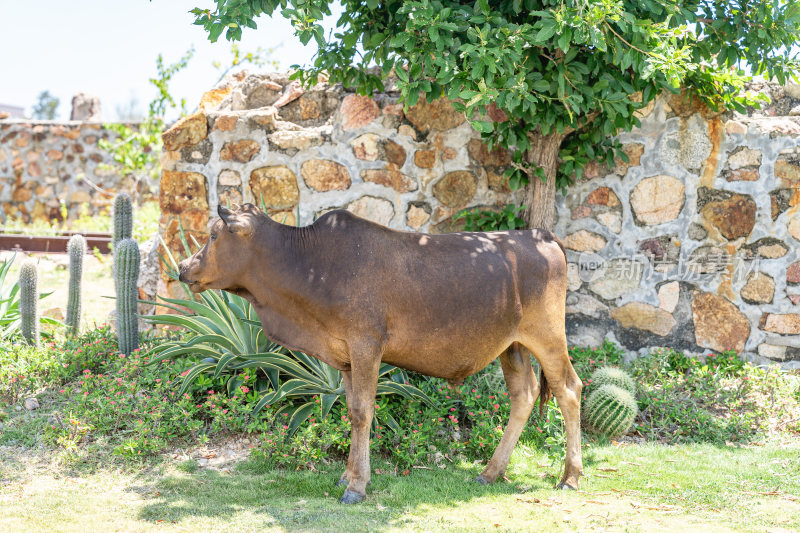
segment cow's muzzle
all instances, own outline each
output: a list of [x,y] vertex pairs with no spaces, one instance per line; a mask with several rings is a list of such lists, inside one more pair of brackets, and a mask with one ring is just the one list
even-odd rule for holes
[[181,282],[190,284],[194,283],[188,279],[186,275],[187,268],[185,264],[181,263],[177,266],[179,266],[179,273],[178,280]]

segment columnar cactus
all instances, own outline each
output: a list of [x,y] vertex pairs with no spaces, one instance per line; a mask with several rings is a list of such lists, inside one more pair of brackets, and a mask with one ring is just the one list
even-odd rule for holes
[[137,242],[132,239],[123,239],[116,246],[114,261],[115,282],[117,295],[116,318],[116,327],[120,351],[129,356],[138,346],[138,315],[137,304],[138,290],[137,286],[139,273],[140,254]]
[[636,387],[633,379],[628,373],[621,369],[609,366],[605,366],[596,370],[590,377],[592,389],[597,388],[603,385],[614,385],[628,391],[631,395],[635,395],[636,391]]
[[81,290],[83,270],[83,260],[86,253],[87,247],[85,238],[81,235],[75,235],[70,238],[67,246],[67,250],[69,257],[69,277],[68,296],[66,318],[67,331],[70,333],[77,333],[80,326],[81,312],[82,308],[81,295]]
[[113,245],[115,250],[120,240],[127,239],[132,238],[133,219],[132,212],[133,210],[131,198],[128,194],[123,192],[116,195],[114,199],[113,214],[114,231],[113,236]]
[[19,275],[19,308],[21,319],[21,332],[26,341],[31,345],[36,346],[39,340],[39,326],[38,303],[39,298],[38,285],[38,277],[36,265],[32,260],[27,260],[22,264]]
[[614,385],[602,385],[589,394],[583,405],[583,416],[585,425],[589,431],[611,438],[623,435],[629,431],[633,423],[638,410],[634,397],[626,390]]

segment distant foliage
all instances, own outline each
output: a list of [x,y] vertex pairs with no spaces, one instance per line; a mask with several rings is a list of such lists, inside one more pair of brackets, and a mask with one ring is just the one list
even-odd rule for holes
[[33,109],[32,118],[40,120],[53,120],[57,118],[57,111],[60,103],[59,99],[50,94],[49,91],[44,91],[39,94],[37,103],[34,105]]

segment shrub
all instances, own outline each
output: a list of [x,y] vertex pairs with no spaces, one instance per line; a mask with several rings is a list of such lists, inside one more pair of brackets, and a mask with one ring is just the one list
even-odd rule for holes
[[626,390],[614,385],[607,384],[599,387],[590,393],[583,406],[583,416],[586,427],[592,432],[610,438],[616,437],[626,434],[632,426],[638,410],[636,402],[632,395]]

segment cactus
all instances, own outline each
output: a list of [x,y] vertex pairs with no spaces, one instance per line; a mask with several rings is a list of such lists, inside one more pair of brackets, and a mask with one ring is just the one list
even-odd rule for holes
[[19,309],[21,320],[21,332],[27,343],[34,346],[38,345],[39,337],[39,326],[38,303],[39,298],[38,285],[38,277],[36,265],[32,260],[27,260],[21,266],[19,277]]
[[80,327],[81,311],[81,289],[83,270],[83,261],[87,247],[85,239],[82,235],[75,235],[70,238],[67,246],[67,250],[69,257],[69,278],[66,320],[67,331],[70,333],[77,333]]
[[605,366],[598,369],[592,374],[590,378],[592,389],[598,388],[603,385],[614,385],[628,391],[632,395],[636,395],[636,387],[632,377],[626,372],[618,368],[609,366]]
[[591,432],[611,438],[623,435],[630,430],[638,410],[634,397],[626,390],[614,385],[603,385],[591,392],[584,403],[583,416],[585,425]]
[[128,194],[123,192],[116,195],[114,199],[113,214],[114,231],[113,236],[113,246],[115,250],[120,241],[124,239],[129,239],[132,237],[133,219],[132,211],[133,211],[131,198]]
[[137,304],[138,290],[137,285],[139,273],[140,254],[137,242],[132,239],[123,239],[116,246],[114,261],[115,282],[117,295],[116,316],[116,326],[120,352],[129,355],[138,347],[138,315]]

